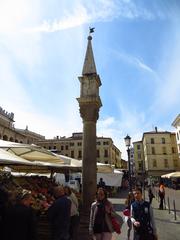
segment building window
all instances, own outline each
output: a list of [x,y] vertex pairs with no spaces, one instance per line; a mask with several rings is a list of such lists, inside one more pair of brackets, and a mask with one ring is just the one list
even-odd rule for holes
[[98,149],[97,151],[97,157],[99,158],[100,157],[100,153]]
[[71,151],[71,157],[74,158],[74,151]]
[[100,145],[101,145],[101,142],[99,141],[95,144]]
[[167,154],[166,149],[166,147],[164,147],[162,148],[163,154]]
[[109,145],[109,142],[108,141],[104,141],[103,144],[104,145]]
[[66,144],[65,149],[68,150],[68,145],[67,146]]
[[177,138],[179,141],[179,135],[177,131]]
[[168,162],[168,160],[166,159],[164,159],[164,167],[167,168],[169,167]]
[[43,147],[46,149],[46,146]]
[[153,159],[153,168],[157,167],[157,163],[156,159]]
[[82,158],[82,151],[80,149],[78,152],[78,158]]
[[175,149],[176,148],[172,147],[172,153],[176,153]]
[[108,150],[106,148],[104,151],[104,157],[108,157]]
[[61,146],[61,150],[64,150],[64,146]]
[[154,156],[155,152],[155,147],[150,148],[152,149],[152,153]]
[[178,166],[178,160],[177,159],[173,159],[173,164],[176,169]]
[[54,146],[54,149],[56,149],[56,146]]
[[78,142],[77,144],[78,146],[82,146],[82,142]]
[[140,145],[137,145],[137,150],[140,150]]
[[151,144],[154,144],[154,138],[151,138]]
[[142,171],[142,162],[138,162],[138,169]]
[[141,153],[138,153],[138,159],[141,159]]
[[74,146],[74,142],[72,142],[71,141],[70,146]]
[[165,144],[165,138],[160,139],[162,140],[162,144]]
[[49,150],[51,150],[51,146],[49,146]]

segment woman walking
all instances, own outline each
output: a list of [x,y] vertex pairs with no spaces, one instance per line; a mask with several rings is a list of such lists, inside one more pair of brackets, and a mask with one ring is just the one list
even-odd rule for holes
[[132,202],[134,202],[135,198],[134,200],[134,196],[133,192],[129,192],[127,198],[125,202],[125,206],[126,206],[124,211],[123,212],[125,217],[125,221],[127,224],[128,229],[127,232],[127,240],[130,240],[130,235],[132,228],[132,224],[130,215],[130,211]]
[[97,192],[97,197],[96,201],[92,203],[91,208],[90,218],[89,231],[93,238],[93,240],[111,240],[112,238],[112,230],[108,220],[107,217],[108,213],[110,215],[113,210],[112,204],[107,198],[107,194],[104,188],[99,188]]

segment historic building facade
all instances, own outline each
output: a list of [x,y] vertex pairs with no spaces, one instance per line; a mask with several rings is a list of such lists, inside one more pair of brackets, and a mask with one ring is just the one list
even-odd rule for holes
[[[73,158],[81,160],[82,158],[82,140],[83,134],[81,133],[73,133],[71,137],[58,137],[58,136],[53,139],[49,139],[43,140],[38,141],[37,144],[43,147],[59,154],[65,155]],[[97,154],[96,156],[97,162],[104,163],[108,163],[112,165],[115,165],[120,168],[121,166],[121,152],[113,143],[112,139],[107,137],[97,137],[96,140],[96,144]]]
[[176,138],[176,134],[171,132],[165,131],[159,131],[155,127],[155,131],[147,132],[143,133],[142,141],[132,143],[134,144],[134,155],[136,167],[136,173],[140,175],[145,172],[146,176],[159,176],[159,177],[163,174],[175,171],[180,169],[180,161],[179,161],[177,145]]
[[175,119],[172,124],[172,126],[176,128],[176,137],[178,149],[179,157],[180,159],[180,113]]
[[[7,141],[15,142],[19,143],[32,144],[32,143],[37,144],[56,153],[78,159],[82,159],[82,133],[73,133],[71,137],[57,137],[53,139],[45,139],[45,136],[36,133],[29,130],[27,125],[25,129],[21,129],[15,128],[14,123],[15,123],[14,118],[14,113],[9,113],[1,108],[0,109],[0,139]],[[96,143],[97,151],[97,162],[104,163],[108,163],[114,165],[118,168],[122,168],[121,157],[121,152],[113,143],[113,139],[106,137],[97,137]]]
[[136,141],[138,142],[133,142],[134,154],[135,171],[136,178],[138,176],[139,176],[143,175],[144,169],[144,149],[142,141]]
[[0,107],[0,139],[7,141],[23,143],[27,143],[29,144],[34,143],[38,140],[43,139],[45,139],[45,137],[41,135],[28,130],[28,127],[25,128],[27,129],[19,129],[15,128],[14,123],[14,113],[9,113]]

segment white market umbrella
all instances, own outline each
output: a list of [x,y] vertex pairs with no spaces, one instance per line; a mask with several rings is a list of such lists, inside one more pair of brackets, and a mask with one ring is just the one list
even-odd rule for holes
[[178,171],[179,172],[174,172],[162,175],[161,178],[176,178],[180,177],[180,172]]
[[6,150],[6,151],[24,159],[31,161],[37,161],[53,163],[57,163],[58,164],[63,162],[53,153],[39,146],[35,145],[23,144],[11,142],[0,140],[0,149]]
[[32,165],[31,162],[28,161],[22,158],[10,153],[3,149],[0,149],[0,165],[14,165],[12,164],[17,165]]

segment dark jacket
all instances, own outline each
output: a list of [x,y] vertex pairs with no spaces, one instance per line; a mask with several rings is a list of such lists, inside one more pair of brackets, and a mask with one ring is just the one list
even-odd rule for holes
[[12,240],[16,239],[21,240],[36,240],[37,238],[36,217],[34,212],[32,208],[20,204],[16,204],[16,205],[8,207],[5,212],[4,225],[3,236],[3,240]]
[[52,234],[54,240],[58,236],[60,240],[61,238],[59,237],[68,235],[69,231],[70,219],[71,201],[65,196],[62,196],[56,200],[48,210],[48,217],[51,228]]

